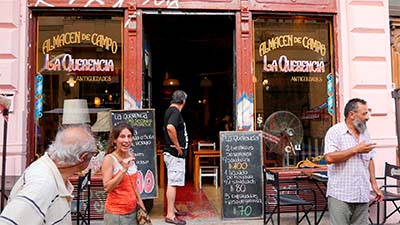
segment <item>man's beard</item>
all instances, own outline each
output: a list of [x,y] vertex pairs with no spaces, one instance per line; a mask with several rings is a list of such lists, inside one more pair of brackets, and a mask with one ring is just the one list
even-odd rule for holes
[[366,122],[361,121],[357,119],[356,118],[353,122],[353,124],[358,131],[362,134],[365,132],[367,128],[366,123]]

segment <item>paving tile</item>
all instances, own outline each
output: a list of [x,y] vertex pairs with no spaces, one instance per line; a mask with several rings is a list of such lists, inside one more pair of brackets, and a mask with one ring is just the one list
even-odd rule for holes
[[[242,225],[263,225],[263,219],[239,220],[222,220],[221,215],[221,192],[220,188],[216,188],[212,184],[206,185],[203,188],[201,192],[196,192],[190,187],[184,190],[178,189],[177,203],[177,207],[181,209],[189,212],[188,217],[181,217],[186,220],[188,225]],[[164,225],[169,224],[164,221],[164,209],[165,205],[164,196],[164,189],[159,189],[159,197],[154,200],[154,206],[150,214],[152,219],[153,225]],[[281,216],[281,225],[293,225],[296,217],[296,213],[283,213]],[[328,213],[326,213],[320,223],[320,225],[329,225],[328,217]],[[103,225],[103,221],[99,220],[91,221],[91,225]],[[300,225],[307,224],[304,220]]]

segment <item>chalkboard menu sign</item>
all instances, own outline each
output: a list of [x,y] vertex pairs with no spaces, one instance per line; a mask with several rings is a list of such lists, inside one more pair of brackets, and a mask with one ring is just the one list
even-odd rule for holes
[[124,121],[130,124],[134,128],[133,141],[133,149],[136,159],[136,163],[139,171],[139,175],[137,180],[137,184],[140,194],[143,199],[154,198],[158,197],[157,184],[156,155],[155,126],[154,109],[140,109],[136,110],[111,110],[111,121],[113,127],[120,122]]
[[250,218],[263,218],[263,196],[262,155],[262,132],[234,131],[227,132],[220,132],[221,160],[222,182],[222,215],[223,219]]

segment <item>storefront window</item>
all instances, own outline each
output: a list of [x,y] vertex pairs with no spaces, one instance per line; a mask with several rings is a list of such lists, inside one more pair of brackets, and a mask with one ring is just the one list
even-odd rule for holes
[[[93,125],[100,119],[99,115],[112,109],[121,109],[122,103],[122,30],[123,16],[97,16],[88,14],[84,16],[37,16],[37,53],[35,81],[35,121],[36,125],[35,144],[35,154],[40,157],[53,139],[58,128],[61,124],[86,123]],[[98,127],[98,131],[107,131],[109,127]]]
[[255,17],[254,24],[255,79],[255,89],[256,125],[257,129],[266,131],[265,136],[265,163],[271,166],[292,166],[307,158],[311,159],[319,155],[323,155],[323,139],[326,131],[335,121],[335,86],[331,46],[331,33],[332,25],[330,20],[326,18],[297,16],[285,17],[264,17]]

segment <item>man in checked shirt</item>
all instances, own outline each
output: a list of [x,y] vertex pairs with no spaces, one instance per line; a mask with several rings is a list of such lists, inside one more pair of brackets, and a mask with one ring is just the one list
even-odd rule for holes
[[376,153],[374,149],[377,143],[371,143],[371,139],[367,129],[366,123],[369,117],[367,102],[363,99],[353,98],[346,104],[344,112],[345,117],[345,121],[332,126],[327,132],[325,138],[325,159],[328,164],[328,184],[327,188],[328,206],[331,225],[362,225],[369,224],[368,219],[368,204],[370,200],[370,193],[371,187],[376,195],[375,200],[380,202],[384,196],[377,185],[375,177],[374,157]]

